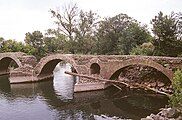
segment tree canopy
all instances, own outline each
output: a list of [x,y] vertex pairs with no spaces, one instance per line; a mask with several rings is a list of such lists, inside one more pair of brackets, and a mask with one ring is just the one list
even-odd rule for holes
[[97,53],[100,54],[129,54],[129,53],[132,49],[132,48],[142,44],[149,41],[151,37],[150,34],[147,29],[146,26],[142,26],[134,19],[125,14],[120,14],[116,16],[111,18],[106,18],[104,21],[100,22],[97,34],[97,48],[98,46]]
[[169,15],[165,15],[161,12],[151,20],[153,36],[150,33],[147,26],[142,24],[133,18],[125,14],[121,13],[113,17],[102,18],[94,12],[90,11],[86,12],[78,8],[76,4],[71,4],[66,6],[61,10],[50,10],[50,12],[55,21],[54,21],[57,27],[55,28],[48,28],[45,34],[37,30],[32,32],[27,32],[25,35],[24,43],[13,40],[5,40],[4,38],[0,38],[0,52],[12,52],[21,51],[30,54],[35,55],[39,59],[48,54],[57,52],[61,53],[84,54],[123,54],[127,55],[131,54],[140,55],[152,55],[175,56],[182,56],[182,13],[175,13],[173,12]]
[[158,16],[155,16],[155,17],[151,22],[153,26],[152,30],[155,36],[153,43],[155,47],[156,56],[157,55],[174,56],[176,56],[180,54],[182,54],[182,14],[180,13],[175,13],[173,12],[169,15],[165,15],[161,12],[159,12]]

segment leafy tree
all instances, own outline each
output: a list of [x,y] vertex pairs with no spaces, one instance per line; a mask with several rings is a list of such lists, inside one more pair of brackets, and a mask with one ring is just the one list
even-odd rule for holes
[[1,52],[18,52],[22,51],[23,47],[23,43],[19,42],[17,42],[14,40],[4,40],[2,44],[1,50],[3,51]]
[[3,46],[2,45],[2,44],[4,40],[4,38],[0,37],[0,53]]
[[[58,39],[55,37],[46,37],[44,38],[45,44],[45,48],[48,53],[63,52],[64,52],[65,48],[63,47],[65,47],[64,43],[66,42],[61,41],[63,40]],[[64,39],[63,37],[62,39]]]
[[98,54],[129,54],[129,53],[133,47],[137,46],[135,45],[140,45],[145,42],[149,41],[150,35],[147,29],[146,30],[146,26],[141,26],[137,21],[125,14],[119,14],[114,17],[110,18],[106,18],[104,21],[100,22],[97,35],[97,45],[98,49],[97,50]]
[[4,40],[3,38],[3,41],[1,45],[1,52],[23,52],[29,54],[30,54],[30,55],[35,53],[35,48],[34,48],[29,45],[27,45],[21,42],[18,42],[14,40]]
[[79,14],[79,19],[78,23],[76,27],[75,34],[75,38],[77,42],[77,53],[87,54],[93,52],[93,50],[92,50],[95,46],[95,37],[94,35],[97,24],[97,21],[99,16],[97,16],[97,14],[92,12],[92,11],[87,12],[83,12],[82,9]]
[[123,36],[121,36],[119,40],[120,44],[120,46],[118,46],[119,50],[122,50],[122,53],[125,54],[130,54],[131,50],[137,46],[142,45],[143,43],[151,41],[152,38],[148,30],[147,31],[147,27],[146,25],[142,26],[139,23],[135,22],[137,23],[133,23],[129,26],[128,27],[124,32],[123,30]]
[[180,12],[179,14],[175,13],[172,12],[171,15],[164,15],[161,11],[153,20],[152,18],[151,24],[153,25],[153,29],[152,30],[155,36],[153,43],[155,47],[155,51],[157,55],[175,56],[182,53],[182,15]]
[[67,36],[69,39],[69,45],[68,43],[70,50],[71,53],[75,53],[75,49],[76,43],[74,37],[75,34],[74,33],[77,19],[78,13],[78,8],[76,4],[71,4],[69,5],[64,7],[64,8],[63,12],[51,10],[52,16],[52,17],[56,18],[55,24],[56,24],[58,28],[57,28],[56,32],[59,34],[63,34]]
[[76,53],[87,54],[92,52],[91,49],[95,46],[94,35],[95,29],[97,22],[98,16],[94,13],[92,11],[86,12],[79,10],[76,4],[71,4],[67,6],[66,6],[62,12],[58,11],[51,10],[52,16],[57,19],[56,20],[55,22],[57,26],[57,29],[51,30],[54,31],[54,34],[59,35],[63,34],[64,35],[68,38],[66,40],[64,43],[64,48],[67,48],[63,51],[66,51],[70,53]]
[[42,33],[39,31],[35,31],[31,33],[29,32],[25,34],[25,40],[24,40],[26,44],[31,46],[36,49],[35,50],[35,51],[33,55],[38,59],[39,59],[44,56],[45,56],[46,52],[45,47],[44,37]]

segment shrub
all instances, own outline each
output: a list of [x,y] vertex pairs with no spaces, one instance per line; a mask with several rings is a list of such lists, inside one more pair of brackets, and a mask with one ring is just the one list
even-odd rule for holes
[[174,91],[173,95],[169,97],[170,101],[171,102],[169,102],[171,106],[175,108],[179,111],[182,112],[182,70],[180,70],[178,69],[175,73],[172,83],[172,84]]
[[153,55],[154,47],[152,43],[150,42],[146,43],[142,43],[144,44],[137,46],[131,50],[130,54],[133,55],[145,55],[145,56],[149,55],[149,56]]

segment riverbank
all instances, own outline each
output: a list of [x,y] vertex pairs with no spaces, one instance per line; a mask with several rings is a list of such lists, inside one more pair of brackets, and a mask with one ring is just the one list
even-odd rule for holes
[[145,118],[140,119],[142,120],[182,120],[182,113],[173,108],[163,108],[156,114],[151,114]]

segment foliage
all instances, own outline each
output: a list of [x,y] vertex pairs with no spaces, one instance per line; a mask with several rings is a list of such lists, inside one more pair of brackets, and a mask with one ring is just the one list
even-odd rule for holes
[[92,51],[95,46],[95,37],[94,35],[96,27],[98,23],[97,22],[98,18],[97,14],[92,12],[92,11],[87,12],[83,12],[82,9],[79,14],[79,19],[77,27],[76,25],[75,36],[76,34],[75,38],[77,42],[77,53],[88,54],[88,53],[92,53],[94,51]]
[[182,53],[182,14],[180,13],[173,13],[172,11],[171,15],[165,15],[161,12],[153,19],[152,20],[153,29],[152,30],[155,36],[153,43],[155,47],[155,51],[157,55],[173,56],[177,56],[177,55]]
[[42,33],[39,31],[35,31],[31,33],[29,32],[25,34],[25,40],[24,40],[26,44],[34,48],[35,50],[35,52],[33,54],[38,60],[44,56],[46,55],[45,47],[45,43],[43,37],[44,37]]
[[114,17],[110,18],[106,18],[105,20],[100,22],[98,30],[96,35],[97,37],[97,53],[100,54],[129,54],[129,53],[133,47],[136,47],[137,45],[141,45],[142,43],[147,42],[149,41],[150,35],[146,28],[146,26],[141,26],[137,21],[125,14],[119,14]]
[[51,10],[52,16],[54,18],[56,18],[55,24],[57,25],[57,29],[52,30],[55,32],[52,34],[61,35],[61,34],[63,35],[67,38],[63,45],[64,45],[64,52],[73,53],[73,54],[76,53],[86,54],[91,53],[91,50],[95,45],[94,33],[97,22],[98,16],[94,13],[92,11],[86,12],[83,11],[78,9],[77,5],[75,3],[74,5],[70,4],[63,9],[63,11],[57,11]]
[[170,97],[170,104],[171,106],[176,108],[180,111],[182,111],[182,70],[180,70],[178,69],[175,73],[175,75],[173,79],[172,84],[174,91],[173,95],[171,96]]
[[132,55],[139,55],[152,56],[153,55],[154,47],[152,43],[150,42],[146,43],[142,43],[144,44],[137,46],[133,48],[132,49],[130,53]]
[[4,52],[17,52],[22,50],[23,48],[23,44],[21,42],[17,42],[13,40],[4,40],[2,43],[1,51]]
[[39,48],[43,46],[44,44],[43,38],[43,34],[39,31],[35,31],[31,33],[29,32],[25,34],[25,40],[24,40],[26,44],[28,44],[34,47],[35,48]]
[[4,40],[4,38],[0,37],[0,49],[2,46],[2,44]]
[[6,40],[2,39],[2,43],[0,48],[0,52],[22,52],[32,55],[30,54],[34,54],[35,50],[34,48],[29,45],[27,45],[21,42],[18,42],[14,40]]
[[47,53],[54,53],[60,51],[62,51],[63,50],[62,45],[62,44],[61,40],[57,39],[54,37],[45,37],[44,39],[45,43],[45,47],[44,48]]
[[69,42],[70,41],[67,47],[69,47],[69,51],[74,54],[75,53],[75,49],[74,49],[76,45],[76,43],[74,37],[75,34],[74,33],[77,19],[78,13],[78,8],[76,4],[71,4],[69,5],[64,7],[63,12],[51,10],[52,16],[54,18],[56,18],[55,24],[57,25],[57,30],[54,30],[58,33],[56,34],[63,34],[68,37]]

